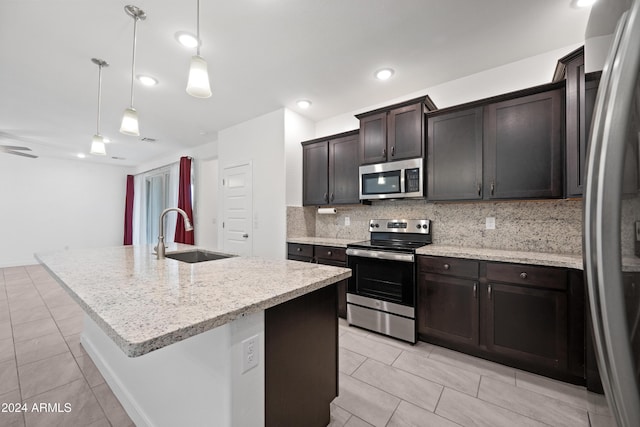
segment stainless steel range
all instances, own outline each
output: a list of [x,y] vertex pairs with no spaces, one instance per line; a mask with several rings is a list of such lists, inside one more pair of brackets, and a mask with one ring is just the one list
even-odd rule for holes
[[352,276],[349,280],[347,294],[347,320],[349,324],[414,343],[416,342],[415,304],[416,300],[416,273],[415,250],[432,242],[430,220],[370,220],[371,240],[351,244],[347,245],[348,265],[352,270]]

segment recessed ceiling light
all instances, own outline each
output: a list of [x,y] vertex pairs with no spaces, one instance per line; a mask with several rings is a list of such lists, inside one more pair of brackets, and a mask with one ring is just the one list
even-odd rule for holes
[[82,159],[86,157],[87,156],[83,153],[79,153],[78,152],[77,157]]
[[375,72],[375,76],[378,80],[382,80],[383,81],[388,79],[394,74],[394,70],[390,68],[384,68]]
[[575,0],[575,6],[579,8],[585,8],[590,7],[597,1],[595,0]]
[[180,31],[175,33],[175,37],[178,42],[183,46],[189,48],[194,48],[198,46],[198,40],[196,36],[190,33],[184,31]]
[[309,100],[303,99],[297,101],[297,106],[300,108],[304,109],[308,109],[312,104],[313,103]]
[[140,75],[140,74],[136,76],[137,80],[141,83],[146,86],[154,86],[158,84],[158,80],[153,77],[146,75]]

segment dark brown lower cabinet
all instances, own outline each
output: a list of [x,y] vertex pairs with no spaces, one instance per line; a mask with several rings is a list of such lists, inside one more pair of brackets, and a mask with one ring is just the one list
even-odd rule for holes
[[479,340],[478,307],[478,281],[440,275],[421,273],[419,277],[418,306],[418,326],[419,334],[461,344],[477,346]]
[[494,354],[521,361],[527,364],[564,371],[567,367],[567,329],[568,325],[567,296],[566,292],[507,284],[489,283],[486,288],[487,301],[485,306],[486,334],[486,349]]
[[265,310],[265,426],[270,427],[304,426],[315,427],[326,427],[330,422],[330,403],[338,394],[338,325],[336,311],[337,303],[335,286],[331,285]]
[[421,340],[529,371],[578,384],[585,384],[584,286],[581,272],[561,268],[423,256],[418,258],[418,333]]
[[[317,245],[288,243],[287,246],[287,259],[308,262],[315,262],[319,264],[336,266],[346,268],[346,248]],[[337,292],[338,316],[346,319],[346,297],[348,280],[346,279],[336,284]]]

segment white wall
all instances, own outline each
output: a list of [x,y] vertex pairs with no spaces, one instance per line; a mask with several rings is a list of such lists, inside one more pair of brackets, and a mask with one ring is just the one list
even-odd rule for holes
[[122,245],[123,241],[125,196],[126,192],[126,175],[132,171],[128,168],[104,165],[78,160],[66,160],[47,158],[30,159],[7,155],[0,155],[0,196],[2,200],[0,212],[0,267],[23,265],[36,263],[33,253],[63,249]]
[[218,249],[218,231],[217,227],[218,217],[218,212],[217,208],[218,202],[218,165],[219,161],[216,159],[202,160],[197,161],[195,172],[196,178],[194,202],[195,241],[196,245],[211,249]]
[[354,115],[428,94],[434,102],[438,108],[444,108],[534,86],[551,82],[558,59],[580,46],[580,44],[576,44],[501,66],[435,86],[426,88],[376,105],[364,106],[360,109],[329,118],[316,123],[315,137],[321,137],[359,128],[359,122]]
[[[285,241],[286,237],[285,174],[285,109],[280,109],[221,131],[218,135],[219,173],[218,181],[220,198],[218,218],[223,218],[221,181],[225,168],[251,162],[253,169],[253,239],[253,255],[274,258],[284,259],[286,250]],[[218,221],[219,247],[222,248],[222,221]]]
[[593,4],[585,33],[585,72],[599,71],[603,69],[613,38],[617,23],[622,13],[630,8],[631,4],[630,0],[601,0]]
[[286,206],[302,206],[302,150],[301,141],[313,139],[315,132],[315,123],[308,119],[290,110],[285,109],[285,134],[284,138],[286,162]]

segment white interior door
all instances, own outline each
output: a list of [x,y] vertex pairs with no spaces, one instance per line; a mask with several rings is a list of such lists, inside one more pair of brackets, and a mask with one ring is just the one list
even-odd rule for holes
[[223,252],[246,256],[251,256],[253,252],[252,213],[252,172],[251,163],[237,166],[225,168],[223,174]]

